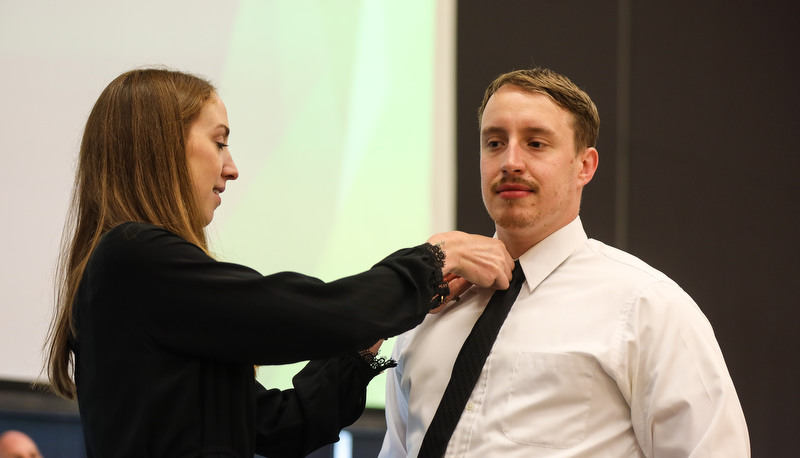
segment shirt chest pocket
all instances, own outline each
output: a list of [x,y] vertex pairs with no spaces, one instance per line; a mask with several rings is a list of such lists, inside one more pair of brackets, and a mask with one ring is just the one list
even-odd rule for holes
[[544,446],[554,448],[566,448],[574,446],[583,441],[586,435],[597,364],[593,359],[580,355],[525,352],[519,352],[516,357],[511,378],[508,385],[502,420],[503,432],[509,440],[520,444]]

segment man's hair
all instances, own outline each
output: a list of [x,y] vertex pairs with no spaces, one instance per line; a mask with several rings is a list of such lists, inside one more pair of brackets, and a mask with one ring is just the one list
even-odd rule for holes
[[166,69],[138,69],[124,73],[112,81],[99,96],[87,120],[80,149],[69,217],[64,231],[57,286],[57,314],[50,328],[47,369],[53,391],[70,399],[75,397],[75,387],[71,377],[72,357],[68,339],[75,334],[72,318],[72,304],[89,257],[103,234],[115,226],[128,221],[145,222],[164,227],[206,250],[205,221],[195,197],[186,157],[186,140],[191,124],[214,95],[216,89],[207,81],[193,75]]
[[599,117],[598,110],[588,94],[575,85],[570,79],[549,69],[537,67],[530,69],[513,71],[498,76],[486,89],[482,103],[478,110],[478,122],[480,126],[485,108],[492,95],[501,87],[505,85],[514,85],[528,92],[546,95],[557,105],[572,114],[576,149],[596,146],[599,130]]

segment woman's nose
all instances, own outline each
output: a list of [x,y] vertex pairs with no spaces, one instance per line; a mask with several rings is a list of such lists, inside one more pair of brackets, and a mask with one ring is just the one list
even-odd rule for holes
[[238,169],[229,151],[228,151],[224,159],[222,171],[222,176],[228,180],[236,180],[239,175]]

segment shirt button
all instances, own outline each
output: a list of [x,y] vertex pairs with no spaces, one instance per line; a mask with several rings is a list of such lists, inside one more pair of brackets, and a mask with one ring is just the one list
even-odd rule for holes
[[474,410],[474,404],[472,402],[468,402],[466,406],[466,410],[470,412]]

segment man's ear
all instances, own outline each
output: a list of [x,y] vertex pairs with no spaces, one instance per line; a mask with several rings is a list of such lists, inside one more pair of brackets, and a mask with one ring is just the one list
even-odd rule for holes
[[598,166],[599,157],[598,152],[595,147],[588,147],[578,155],[577,161],[579,166],[578,173],[578,181],[581,186],[588,184],[591,181]]

